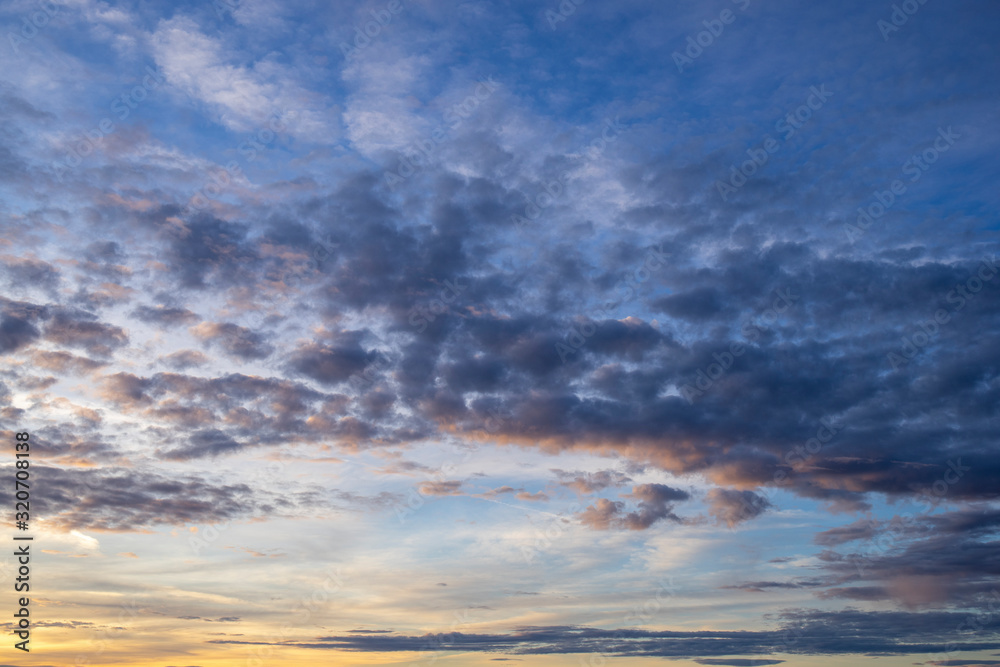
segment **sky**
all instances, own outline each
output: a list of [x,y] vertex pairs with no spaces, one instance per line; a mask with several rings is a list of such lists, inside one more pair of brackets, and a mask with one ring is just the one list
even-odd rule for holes
[[[17,556],[0,556],[4,617],[0,667],[173,667],[367,665],[481,667],[503,662],[542,667],[1000,665],[1000,216],[1000,6],[985,0],[814,3],[782,0],[585,0],[166,1],[9,0],[0,6],[0,396],[2,540],[31,535],[30,653],[15,648]],[[15,528],[15,433],[30,433],[30,517],[28,531]]]

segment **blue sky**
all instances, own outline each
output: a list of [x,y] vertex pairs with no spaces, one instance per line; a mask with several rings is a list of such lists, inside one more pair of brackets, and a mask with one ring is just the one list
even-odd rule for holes
[[5,433],[31,432],[38,570],[35,650],[4,659],[20,665],[445,664],[639,664],[998,665],[998,398],[998,87],[1000,12],[988,1],[874,3],[710,2],[272,2],[15,2],[0,8],[0,350],[0,415]]

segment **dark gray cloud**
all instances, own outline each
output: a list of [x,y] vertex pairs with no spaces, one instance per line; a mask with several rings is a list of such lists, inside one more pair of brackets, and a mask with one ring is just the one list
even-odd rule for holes
[[314,343],[305,345],[295,350],[290,359],[290,368],[295,372],[315,380],[325,385],[334,385],[344,382],[353,375],[361,373],[376,357],[376,353],[362,347],[359,333],[344,334],[336,343],[329,345]]
[[23,301],[13,301],[0,296],[0,344],[4,351],[11,352],[21,349],[43,338],[51,342],[73,348],[82,348],[92,355],[102,357],[110,356],[114,351],[129,343],[125,330],[118,326],[100,321],[97,315],[85,310],[70,307],[41,305]]
[[764,592],[768,590],[795,589],[823,586],[824,582],[817,580],[797,580],[784,582],[770,581],[760,581],[746,582],[734,585],[727,585],[719,588],[726,590],[738,590],[746,592]]
[[242,449],[244,445],[234,440],[218,429],[207,429],[192,433],[186,438],[186,442],[161,453],[162,457],[169,460],[185,460],[230,453]]
[[[975,615],[956,612],[932,612],[917,614],[902,612],[865,612],[850,609],[842,611],[789,610],[779,615],[780,627],[774,630],[752,631],[649,631],[634,629],[609,630],[574,626],[524,627],[506,634],[483,634],[449,633],[442,642],[442,635],[412,636],[373,634],[318,637],[314,642],[295,642],[297,647],[358,652],[451,651],[515,655],[596,654],[612,657],[648,657],[679,658],[725,656],[727,661],[734,661],[730,656],[746,656],[743,661],[710,664],[775,664],[764,656],[778,654],[841,656],[861,653],[887,655],[995,650],[1000,644],[994,632],[982,638],[968,635],[963,630]],[[212,640],[221,644],[260,644],[267,643],[234,640]]]
[[148,323],[169,327],[195,323],[200,319],[196,314],[184,308],[169,307],[159,306],[155,307],[143,306],[138,306],[131,314],[131,316]]
[[[193,476],[166,476],[158,473],[107,467],[100,469],[61,468],[36,464],[32,468],[35,478],[46,481],[33,490],[31,499],[34,511],[60,530],[85,529],[115,531],[134,531],[159,525],[208,524],[267,515],[276,510],[274,499],[266,497],[244,484],[217,485]],[[4,488],[0,493],[4,502],[13,503],[13,492]]]
[[766,498],[752,491],[716,488],[708,491],[707,498],[709,506],[709,514],[715,518],[717,522],[726,524],[731,528],[744,522],[754,519],[766,512],[772,505]]
[[635,486],[630,493],[619,496],[637,502],[637,507],[634,511],[626,512],[627,506],[625,502],[600,498],[593,504],[585,508],[577,517],[582,524],[596,530],[606,530],[612,528],[623,528],[633,530],[644,530],[661,520],[668,519],[679,524],[684,521],[672,511],[675,503],[689,499],[691,495],[685,491],[654,483]]
[[849,525],[835,528],[817,534],[814,539],[815,543],[824,546],[835,546],[853,541],[873,538],[877,534],[878,522],[870,519],[861,519]]
[[[351,377],[363,378],[365,398],[343,414],[318,416],[312,423],[346,447],[410,441],[436,429],[471,437],[492,436],[523,444],[614,453],[679,474],[703,474],[722,487],[780,486],[841,511],[863,510],[871,494],[917,498],[948,473],[950,459],[975,464],[975,473],[948,487],[948,499],[991,500],[1000,488],[1000,454],[979,445],[990,432],[1000,354],[985,339],[967,338],[968,332],[990,330],[1000,319],[1000,300],[989,286],[965,304],[905,368],[892,373],[886,357],[924,316],[939,307],[953,309],[946,296],[980,266],[973,253],[946,259],[928,246],[918,252],[856,256],[801,241],[770,241],[734,226],[710,231],[664,204],[620,213],[620,235],[606,244],[588,243],[585,228],[568,228],[538,251],[553,255],[518,278],[502,261],[520,242],[504,224],[524,204],[486,177],[467,183],[447,174],[430,174],[420,185],[424,201],[389,198],[375,174],[357,174],[335,190],[305,202],[255,212],[240,223],[225,222],[166,203],[134,219],[155,235],[169,267],[183,285],[168,308],[135,307],[136,317],[163,323],[190,321],[191,289],[253,305],[253,295],[287,295],[293,278],[306,299],[282,301],[282,307],[336,332],[288,348],[275,336],[235,321],[205,325],[205,340],[238,360],[279,358],[289,373],[347,393]],[[4,347],[21,350],[44,337],[103,357],[125,343],[124,332],[82,311],[7,302],[0,326]],[[232,443],[246,442],[249,428],[207,421],[190,405],[152,413],[168,422],[217,429]],[[620,276],[639,265],[652,247],[673,258],[647,282],[619,289]],[[367,331],[341,331],[344,315],[363,316],[393,338],[393,345],[375,349]],[[692,404],[675,393],[721,362],[728,368]],[[120,264],[128,259],[116,243],[102,240],[85,249],[87,261]],[[824,418],[840,424],[835,437],[807,456],[798,453],[815,438]],[[719,233],[733,239],[698,264],[690,251]],[[664,198],[628,169],[613,177],[658,202]],[[205,361],[183,351],[163,361],[179,371]],[[635,168],[655,180],[665,166],[650,161]],[[615,300],[622,305],[610,316],[586,307]],[[305,433],[303,420],[288,419],[284,436]],[[602,482],[577,475],[576,490],[598,489]],[[640,214],[651,221],[678,220],[672,228],[634,222]],[[317,247],[328,248],[318,266],[304,261]],[[582,340],[564,360],[556,347]],[[746,349],[730,362],[726,356],[735,342]],[[900,421],[899,406],[919,418]],[[438,300],[447,308],[422,310]],[[788,308],[772,318],[776,305]]]
[[30,321],[5,312],[0,317],[0,351],[6,353],[15,351],[31,343],[39,337],[39,331]]
[[81,310],[59,308],[54,311],[51,320],[47,322],[44,335],[47,340],[74,348],[82,348],[92,355],[105,357],[109,356],[113,351],[126,345],[128,340],[125,330],[117,326],[100,322],[95,315]]
[[344,445],[407,442],[421,438],[426,432],[426,426],[418,420],[370,422],[364,416],[371,413],[371,405],[359,397],[353,399],[343,394],[326,394],[297,381],[237,374],[208,378],[178,373],[157,373],[147,378],[124,372],[104,376],[100,383],[100,393],[103,399],[120,410],[140,414],[169,426],[159,438],[158,453],[165,458],[178,460],[234,453],[246,447],[283,444],[291,434],[303,442],[321,442],[332,438]]
[[233,323],[212,323],[206,322],[192,328],[192,332],[205,343],[218,345],[225,353],[238,358],[246,360],[267,358],[274,351],[274,347],[268,343],[264,335]]
[[645,530],[661,519],[669,519],[678,523],[682,521],[673,511],[674,503],[689,499],[690,494],[682,490],[672,488],[668,486],[656,483],[639,485],[633,488],[631,493],[622,497],[638,500],[638,509],[623,517],[623,523],[625,527],[634,530]]
[[32,343],[40,337],[40,332],[36,323],[48,316],[48,311],[45,307],[28,302],[10,300],[0,296],[0,350],[6,353],[13,352]]
[[890,520],[851,524],[840,531],[826,531],[816,536],[819,543],[840,548],[821,552],[820,557],[830,588],[819,594],[824,597],[859,600],[892,600],[911,608],[957,604],[973,606],[1000,603],[1000,596],[996,584],[1000,571],[1000,510],[970,508],[937,514],[895,517]]
[[[976,473],[949,487],[949,499],[996,498],[1000,456],[976,444],[989,429],[998,351],[981,341],[962,341],[969,326],[945,326],[906,370],[891,374],[886,358],[920,314],[947,305],[947,292],[978,267],[977,260],[943,261],[924,251],[915,257],[890,255],[862,259],[818,250],[802,242],[769,242],[739,236],[704,266],[695,266],[685,253],[702,239],[682,227],[637,241],[638,231],[623,213],[623,238],[604,246],[560,247],[561,261],[531,270],[517,285],[498,259],[511,240],[491,224],[518,210],[498,189],[481,182],[458,197],[454,179],[440,174],[426,182],[427,225],[407,223],[414,211],[386,197],[376,178],[362,174],[332,193],[291,211],[264,213],[238,225],[172,211],[192,232],[184,237],[168,235],[165,211],[149,217],[151,227],[167,242],[191,288],[270,292],[297,275],[314,299],[288,303],[295,311],[333,324],[347,312],[374,317],[395,336],[392,351],[375,350],[366,331],[342,331],[275,351],[288,372],[345,392],[352,377],[362,378],[367,397],[344,416],[326,419],[327,434],[350,446],[409,440],[434,428],[479,438],[483,433],[521,443],[612,452],[680,474],[704,474],[723,487],[779,486],[844,512],[865,509],[869,493],[914,497],[940,480],[952,458],[976,456]],[[664,248],[675,261],[659,269],[655,284],[634,285],[635,297],[614,317],[597,316],[579,305],[615,295],[619,275],[652,247]],[[234,321],[206,326],[205,338],[238,359],[263,359],[282,342]],[[1000,317],[998,299],[985,289],[958,313],[973,329],[988,330]],[[674,393],[716,363],[720,356],[729,368],[692,404]],[[808,457],[795,453],[816,437],[822,419],[839,419],[837,435]],[[10,340],[24,346],[41,324],[26,319]],[[574,330],[584,343],[563,361],[556,345],[574,339]],[[302,269],[302,259],[318,247],[327,248],[320,266]],[[412,310],[443,297],[450,298],[443,312]],[[164,360],[177,370],[193,366],[191,355]],[[924,417],[899,424],[897,405]],[[746,350],[730,363],[726,356],[735,342]],[[601,486],[579,475],[578,491]],[[245,436],[213,424],[236,443]],[[169,311],[187,320],[186,308],[176,304]],[[960,425],[946,425],[950,414],[964,415]],[[780,317],[769,317],[776,304],[788,306]],[[299,218],[279,225],[269,215],[289,217]],[[485,220],[470,211],[489,211]]]
[[176,370],[184,370],[202,365],[208,363],[209,359],[205,354],[196,350],[182,350],[166,356],[161,359],[166,365]]
[[12,258],[0,264],[0,271],[12,285],[24,288],[38,288],[50,292],[58,289],[61,278],[61,273],[56,267],[44,261],[30,258]]
[[95,360],[62,351],[52,351],[36,350],[32,355],[32,362],[36,367],[56,372],[62,375],[72,374],[81,375],[106,366],[108,362]]
[[211,284],[232,285],[248,277],[246,267],[256,267],[260,259],[253,245],[246,241],[248,230],[247,224],[229,222],[215,218],[207,214],[197,214],[186,220],[183,226],[174,225],[167,219],[181,212],[177,207],[166,206],[149,219],[150,224],[155,225],[167,245],[167,264],[184,288],[205,289]]

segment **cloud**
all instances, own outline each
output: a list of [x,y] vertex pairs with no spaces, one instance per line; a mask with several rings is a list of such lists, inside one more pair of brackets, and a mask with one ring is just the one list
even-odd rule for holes
[[208,378],[177,373],[158,373],[148,377],[125,373],[116,373],[102,377],[99,384],[100,397],[121,411],[144,416],[170,426],[160,434],[158,451],[166,458],[178,460],[237,452],[245,447],[284,444],[294,437],[304,442],[336,441],[346,448],[375,441],[390,442],[397,438],[407,441],[421,437],[421,432],[404,428],[381,431],[379,426],[370,424],[358,416],[346,414],[346,409],[356,409],[360,416],[364,409],[341,394],[326,394],[294,381],[235,374]]
[[267,342],[264,336],[247,328],[231,323],[214,323],[204,322],[190,329],[193,334],[207,344],[216,344],[226,353],[234,357],[245,360],[260,359],[266,358],[273,353],[274,347]]
[[492,498],[500,495],[507,494],[515,494],[518,490],[506,485],[491,490],[484,493],[482,496]]
[[422,483],[419,487],[419,492],[424,495],[441,496],[461,495],[460,490],[462,483],[461,481],[431,481]]
[[995,538],[1000,531],[1000,511],[968,508],[944,513],[895,517],[884,521],[868,521],[866,525],[851,524],[841,531],[825,531],[817,535],[818,542],[835,546],[848,546],[846,553],[830,550],[820,553],[819,558],[830,583],[839,585],[821,593],[822,597],[868,600],[893,600],[909,608],[936,607],[949,604],[980,605],[1000,597],[993,586],[995,577],[1000,576],[1000,542]]
[[683,520],[673,513],[673,502],[689,499],[690,495],[684,491],[660,484],[645,484],[634,487],[631,493],[621,497],[639,500],[638,511],[630,513],[623,518],[624,526],[633,530],[645,530],[661,519],[669,519],[680,524]]
[[187,444],[167,450],[160,455],[167,460],[187,460],[229,453],[240,450],[244,445],[236,441],[218,429],[208,429],[191,434],[188,439]]
[[[973,2],[924,9],[877,59],[865,56],[883,42],[874,25],[887,9],[861,3],[803,6],[791,31],[778,8],[721,38],[679,79],[634,62],[671,64],[671,54],[705,18],[698,3],[586,5],[556,32],[542,13],[511,3],[420,4],[349,63],[336,46],[370,8],[316,5],[303,21],[293,4],[245,3],[221,17],[209,6],[135,15],[86,3],[83,22],[54,20],[40,36],[52,58],[17,55],[0,90],[0,171],[15,195],[0,242],[6,284],[31,296],[0,298],[1,401],[5,424],[36,423],[40,454],[52,466],[93,466],[94,479],[134,493],[109,498],[67,482],[66,498],[84,498],[79,522],[114,529],[153,522],[152,507],[213,520],[200,502],[238,500],[232,516],[266,517],[266,495],[213,492],[220,484],[194,479],[195,500],[149,486],[188,478],[144,482],[126,471],[155,454],[165,469],[184,470],[219,456],[238,477],[240,456],[282,456],[297,448],[319,449],[325,462],[426,442],[522,447],[575,462],[549,486],[587,496],[584,526],[638,532],[597,538],[643,544],[643,529],[673,527],[687,492],[631,479],[707,479],[709,518],[732,528],[763,515],[776,488],[790,516],[820,507],[850,516],[789,562],[809,566],[811,579],[760,574],[727,588],[809,598],[825,611],[848,600],[875,607],[983,609],[998,571],[994,505],[1000,497],[1000,451],[995,446],[1000,350],[989,333],[1000,325],[996,277],[973,293],[969,278],[986,269],[998,250],[982,214],[999,208],[990,166],[998,148],[989,116],[994,25]],[[490,635],[482,643],[524,650],[615,649],[740,662],[783,647],[771,632],[613,637],[575,626]],[[961,619],[954,616],[850,616],[780,618],[787,631],[808,627],[805,649],[837,655],[924,651]],[[899,175],[900,164],[950,122],[963,138],[857,241],[844,240],[844,227]],[[74,169],[53,168],[134,81],[134,63],[151,56],[167,82]],[[727,200],[717,188],[814,85],[828,85],[833,98]],[[429,136],[489,73],[504,85],[441,143]],[[510,476],[492,482],[494,497],[543,502],[551,491]],[[417,446],[375,474],[436,471],[434,457]],[[385,510],[395,495],[324,491],[323,497],[351,507]],[[226,172],[231,184],[199,210],[192,197]],[[467,494],[461,481],[426,483],[429,494]],[[401,165],[401,150],[419,165],[402,183],[386,181]],[[908,520],[890,520],[892,508],[927,502]],[[299,112],[267,140],[273,114]],[[943,57],[911,57],[929,37]],[[109,49],[93,49],[72,32],[81,28]],[[206,347],[197,353],[186,338],[188,326]],[[792,65],[763,43],[800,56]],[[816,44],[850,45],[832,56]],[[431,140],[430,156],[408,149]],[[61,499],[55,517],[75,511]],[[933,92],[914,81],[943,82]],[[260,327],[241,318],[262,313]]]
[[859,540],[870,539],[876,535],[878,531],[878,522],[868,519],[862,519],[846,526],[834,528],[817,534],[814,539],[815,543],[824,546],[835,546],[849,542]]
[[746,582],[735,585],[727,585],[719,588],[729,590],[740,590],[746,592],[763,592],[766,590],[779,589],[796,589],[821,586],[825,585],[823,581],[819,580],[799,580],[795,581],[782,582],[772,581],[762,581]]
[[37,367],[53,371],[64,375],[69,374],[82,375],[106,366],[108,362],[95,360],[62,351],[53,351],[35,350],[32,354],[32,362]]
[[645,530],[660,520],[667,519],[677,523],[684,521],[673,512],[674,502],[687,500],[690,496],[687,492],[659,484],[644,484],[633,487],[632,492],[628,494],[621,494],[622,498],[638,501],[637,510],[626,513],[626,506],[624,502],[600,498],[576,516],[582,524],[596,530],[607,530],[611,528],[624,528],[632,530]]
[[34,324],[47,315],[47,309],[27,302],[13,301],[0,297],[0,305],[3,309],[0,313],[0,351],[7,353],[16,351],[32,343],[40,337],[40,331]]
[[214,280],[223,285],[256,282],[248,273],[259,259],[256,250],[246,240],[248,225],[224,221],[207,214],[199,214],[183,220],[173,215],[165,215],[158,223],[159,233],[168,244],[165,258],[170,271],[181,281],[181,287],[205,290]]
[[360,373],[376,358],[375,352],[363,350],[357,334],[344,334],[335,345],[311,343],[299,347],[293,354],[289,362],[291,369],[300,374],[315,380],[325,385],[335,385],[345,381],[353,375]]
[[599,498],[594,504],[587,507],[577,517],[582,524],[596,530],[607,530],[619,521],[624,507],[624,503],[617,501],[613,501],[603,498]]
[[702,658],[700,659],[694,659],[696,663],[704,665],[716,665],[726,667],[763,667],[769,665],[775,665],[784,663],[784,660],[776,660],[759,658],[749,659],[718,659]]
[[495,498],[502,495],[508,494],[513,495],[516,499],[529,502],[544,502],[550,499],[548,495],[541,491],[533,493],[527,491],[522,488],[515,488],[506,485],[490,490],[480,495],[485,498]]
[[47,262],[38,259],[9,257],[0,257],[3,274],[12,285],[36,287],[51,292],[58,288],[61,280],[61,272],[55,267]]
[[[576,473],[570,473],[557,469],[552,470],[560,479],[561,485],[572,489],[582,495],[589,495],[609,487],[620,487],[631,481],[629,477],[618,471],[606,470],[593,473],[580,472]],[[572,477],[571,482],[566,480]]]
[[151,307],[145,306],[138,306],[130,315],[142,321],[160,326],[170,327],[194,323],[198,321],[199,317],[194,313],[184,308],[174,308],[162,306]]
[[[48,484],[32,493],[32,503],[37,505],[39,515],[46,516],[49,524],[63,531],[86,530],[125,532],[139,531],[158,525],[214,524],[231,520],[246,519],[269,514],[275,510],[274,499],[266,497],[245,484],[216,485],[194,476],[166,476],[159,473],[121,468],[106,467],[99,470],[60,468],[36,464],[39,477],[49,480]],[[13,498],[13,491],[0,490],[0,496],[5,502]]]
[[6,353],[15,351],[31,343],[39,337],[39,332],[31,323],[23,319],[3,314],[0,318],[0,350]]
[[209,358],[201,352],[194,350],[182,350],[166,356],[161,359],[168,366],[176,370],[182,370],[203,365],[209,362]]
[[90,354],[103,357],[109,356],[115,349],[125,346],[128,342],[128,336],[123,328],[113,325],[99,322],[95,316],[85,311],[61,308],[55,310],[51,319],[46,326],[44,336],[47,340],[71,347],[83,348]]
[[[957,612],[941,612],[914,614],[902,612],[820,611],[793,610],[780,613],[782,626],[774,630],[748,631],[705,630],[693,631],[651,631],[636,629],[611,630],[573,626],[523,627],[506,634],[473,634],[450,632],[448,643],[442,644],[434,634],[419,636],[373,634],[317,637],[314,641],[293,643],[296,647],[354,652],[394,652],[450,650],[472,653],[499,653],[510,655],[598,654],[617,657],[707,658],[717,656],[749,656],[738,659],[727,657],[726,661],[705,664],[755,664],[756,656],[786,653],[797,655],[846,656],[859,652],[896,655],[950,651],[975,651],[994,650],[1000,643],[989,639],[971,639],[958,629],[972,616]],[[254,644],[243,640],[210,640],[217,644]]]
[[165,76],[168,84],[198,102],[205,104],[217,122],[236,132],[258,131],[267,128],[270,120],[275,117],[286,123],[294,122],[289,130],[306,137],[333,136],[334,127],[323,118],[329,112],[323,107],[320,96],[305,89],[295,82],[295,74],[272,59],[263,59],[248,65],[232,63],[237,54],[229,51],[224,43],[203,33],[192,18],[179,15],[169,20],[162,20],[150,40],[157,65]]
[[732,528],[742,523],[758,517],[772,507],[771,503],[764,497],[751,491],[742,491],[730,489],[715,488],[708,491],[707,498],[709,506],[709,514],[714,517],[718,523],[723,523]]

